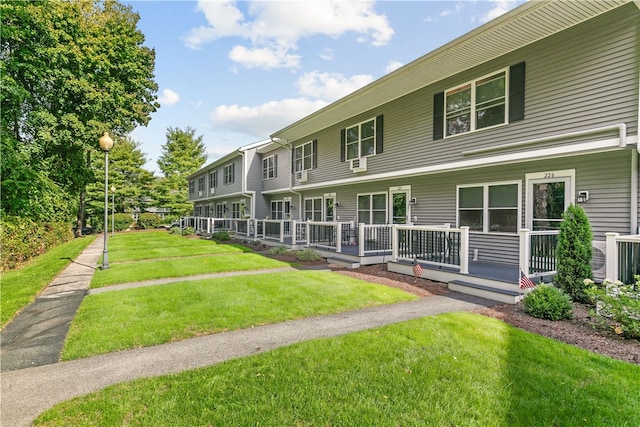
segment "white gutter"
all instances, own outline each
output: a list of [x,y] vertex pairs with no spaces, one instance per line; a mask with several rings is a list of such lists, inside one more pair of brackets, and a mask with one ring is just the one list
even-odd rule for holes
[[572,138],[602,133],[614,130],[618,130],[619,138],[619,145],[621,148],[625,148],[627,144],[626,137],[627,137],[626,124],[621,123],[619,124],[613,125],[572,132],[555,135],[523,141],[495,146],[463,151],[461,155],[465,156],[485,153],[489,152],[506,150],[535,144]]

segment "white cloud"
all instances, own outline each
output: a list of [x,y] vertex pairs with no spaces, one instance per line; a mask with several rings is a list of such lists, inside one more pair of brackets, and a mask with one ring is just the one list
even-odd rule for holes
[[518,2],[517,0],[493,0],[494,7],[484,15],[480,19],[481,22],[486,22],[496,18],[501,15],[507,12],[517,6]]
[[282,49],[274,49],[266,47],[262,48],[248,49],[243,46],[236,46],[229,52],[229,58],[233,61],[242,65],[248,68],[262,68],[266,69],[281,68],[295,68],[299,67],[300,56],[288,54],[286,50]]
[[462,3],[456,3],[453,8],[454,9],[446,9],[441,12],[440,15],[441,16],[445,17],[451,15],[459,13],[463,8],[464,7]]
[[397,69],[401,68],[404,64],[398,61],[395,61],[393,60],[389,62],[385,68],[385,72],[388,73],[389,73],[396,70]]
[[196,49],[213,40],[223,37],[239,37],[249,40],[250,46],[235,46],[230,56],[232,60],[245,61],[240,63],[246,66],[261,66],[274,67],[274,63],[281,67],[298,67],[299,57],[288,52],[297,49],[297,43],[301,38],[322,35],[336,38],[348,32],[353,32],[359,35],[359,40],[364,40],[375,46],[385,45],[389,42],[394,33],[385,15],[377,14],[374,9],[375,3],[356,0],[329,0],[309,2],[297,1],[254,1],[249,3],[247,15],[237,8],[235,1],[213,1],[199,0],[198,10],[203,12],[209,25],[193,28],[185,38],[185,42],[188,47]]
[[306,73],[300,77],[296,83],[300,93],[304,96],[309,96],[328,101],[332,101],[340,98],[366,85],[374,80],[373,76],[369,75],[356,75],[346,78],[342,74],[334,73],[321,73],[317,71]]
[[175,92],[170,89],[165,89],[162,91],[162,95],[156,100],[163,106],[169,106],[175,104],[180,101],[180,96]]
[[326,60],[332,60],[334,57],[334,53],[333,49],[328,48],[324,48],[322,52],[319,55],[321,59]]
[[258,138],[264,138],[276,131],[310,114],[327,105],[327,102],[319,100],[313,101],[303,98],[287,99],[280,101],[271,101],[261,105],[253,107],[234,105],[222,105],[215,109],[211,116],[211,120],[217,130],[228,130],[254,136]]

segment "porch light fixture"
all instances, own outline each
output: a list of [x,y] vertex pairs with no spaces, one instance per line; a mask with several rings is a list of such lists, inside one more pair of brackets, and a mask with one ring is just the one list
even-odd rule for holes
[[104,212],[103,235],[104,237],[102,271],[109,268],[108,257],[108,197],[109,190],[108,181],[108,154],[114,144],[113,140],[109,136],[107,132],[104,132],[103,136],[99,140],[100,149],[104,151],[105,155],[105,165],[104,202]]
[[577,203],[584,203],[588,201],[589,199],[589,191],[579,191],[576,199]]
[[335,202],[334,207],[335,207],[337,208],[341,206],[341,203],[339,202]]
[[417,200],[414,196],[414,198],[412,198],[409,200],[409,204],[412,205],[417,205]]

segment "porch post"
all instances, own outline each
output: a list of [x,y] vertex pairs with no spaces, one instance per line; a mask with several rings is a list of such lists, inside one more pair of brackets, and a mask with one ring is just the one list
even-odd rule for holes
[[610,232],[605,233],[606,239],[606,256],[605,277],[615,281],[619,279],[618,272],[618,251],[616,239],[620,233]]
[[280,243],[283,243],[284,241],[284,230],[285,232],[284,222],[282,219],[280,222]]
[[308,219],[306,222],[305,228],[306,226],[306,246],[309,247],[310,247],[311,240],[310,229],[310,223]]
[[397,225],[393,223],[392,228],[392,253],[391,258],[393,262],[397,262],[398,258],[398,234]]
[[524,275],[528,276],[530,267],[529,263],[530,259],[530,236],[531,230],[526,228],[518,230],[519,236],[519,268]]
[[292,233],[291,231],[292,237],[292,245],[293,247],[296,243],[297,231],[297,222],[296,220],[292,220]]
[[461,236],[460,261],[460,274],[469,274],[469,229],[471,229],[467,226],[462,226],[460,229]]
[[365,256],[365,248],[364,244],[365,240],[365,224],[363,223],[358,223],[358,231],[359,229],[358,238],[358,250],[360,258]]
[[336,230],[337,234],[336,239],[336,251],[337,253],[341,253],[342,239],[342,223],[338,222],[336,224]]

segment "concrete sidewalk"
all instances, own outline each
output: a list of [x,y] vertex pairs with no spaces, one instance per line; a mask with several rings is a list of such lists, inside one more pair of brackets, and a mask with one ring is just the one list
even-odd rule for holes
[[[99,237],[49,285],[36,300],[14,319],[1,333],[1,383],[0,426],[28,426],[43,411],[60,402],[101,389],[109,385],[144,377],[150,377],[213,365],[231,359],[259,353],[302,341],[336,336],[446,312],[472,310],[493,305],[494,302],[475,297],[452,293],[448,296],[434,296],[413,301],[358,310],[326,316],[315,317],[224,333],[209,335],[174,343],[119,352],[58,364],[61,350],[71,322],[88,289],[102,251],[103,240]],[[179,278],[122,285],[122,288],[156,285],[170,281],[182,281],[186,278]],[[235,275],[240,273],[225,273],[205,276]],[[110,287],[115,290],[121,287]]]

